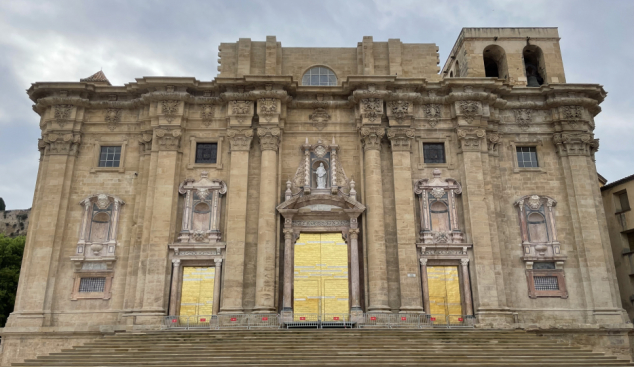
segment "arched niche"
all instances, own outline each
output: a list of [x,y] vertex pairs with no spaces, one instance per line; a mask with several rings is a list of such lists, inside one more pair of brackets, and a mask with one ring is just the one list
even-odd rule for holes
[[547,78],[547,72],[543,52],[538,46],[532,45],[526,45],[523,50],[523,56],[526,78],[527,76],[527,87],[538,87],[542,85]]
[[503,48],[497,45],[488,45],[483,51],[483,60],[485,72],[485,77],[493,77],[502,79],[506,79],[508,76],[508,66],[506,58],[506,54]]

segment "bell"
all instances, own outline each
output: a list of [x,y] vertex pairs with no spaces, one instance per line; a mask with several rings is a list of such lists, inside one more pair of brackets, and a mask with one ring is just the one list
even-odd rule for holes
[[527,87],[540,87],[540,85],[536,76],[532,75],[527,77]]

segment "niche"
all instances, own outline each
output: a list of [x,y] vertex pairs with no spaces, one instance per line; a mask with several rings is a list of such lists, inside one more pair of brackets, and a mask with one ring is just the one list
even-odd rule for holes
[[538,46],[532,45],[527,45],[523,50],[523,56],[528,87],[538,87],[542,85],[547,76],[546,73],[545,63],[542,50]]
[[495,45],[488,45],[483,51],[483,59],[486,77],[492,77],[504,79],[508,78],[508,69],[505,52],[503,48],[499,46]]

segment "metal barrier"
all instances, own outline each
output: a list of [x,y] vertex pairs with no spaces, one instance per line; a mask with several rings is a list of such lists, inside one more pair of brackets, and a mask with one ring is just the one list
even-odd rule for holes
[[321,318],[319,314],[313,313],[293,313],[293,314],[282,320],[287,329],[293,327],[309,327],[320,328]]
[[421,328],[421,321],[425,319],[425,315],[417,314],[393,314],[364,314],[364,322],[357,325],[358,328],[390,328],[388,329],[397,328]]
[[423,323],[424,327],[449,328],[470,328],[474,327],[476,321],[475,316],[467,315],[444,315],[446,314],[435,315],[425,315],[425,322]]
[[275,314],[250,314],[248,322],[249,329],[258,328],[280,328],[280,320],[279,315]]
[[350,321],[350,314],[324,314],[319,317],[321,317],[320,328],[329,327],[337,327],[352,328],[353,324]]
[[181,329],[185,330],[204,329],[243,329],[266,328],[280,328],[279,318],[277,314],[222,314],[220,315],[203,315],[181,316],[169,316],[165,317],[163,327],[166,329]]

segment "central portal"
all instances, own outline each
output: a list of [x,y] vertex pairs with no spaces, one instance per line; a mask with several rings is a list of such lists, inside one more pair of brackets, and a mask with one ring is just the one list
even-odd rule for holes
[[460,291],[460,284],[457,266],[429,266],[427,269],[429,288],[429,298],[430,308],[429,312],[432,317],[437,316],[446,319],[449,317],[448,321],[454,323],[458,321],[462,316],[462,303]]
[[348,261],[348,248],[340,233],[301,233],[294,247],[294,313],[299,314],[348,314],[349,310]]

